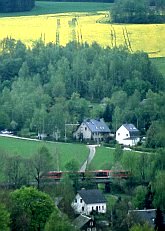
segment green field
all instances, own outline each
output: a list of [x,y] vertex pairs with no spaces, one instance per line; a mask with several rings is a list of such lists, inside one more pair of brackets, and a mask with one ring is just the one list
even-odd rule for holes
[[33,10],[28,12],[9,13],[0,13],[0,17],[5,17],[24,16],[41,15],[48,14],[65,13],[80,12],[91,12],[104,11],[108,11],[110,8],[112,4],[108,3],[96,3],[78,2],[74,2],[76,3],[70,2],[39,2],[37,0],[35,6]]
[[94,170],[96,169],[100,170],[101,168],[102,170],[111,169],[113,164],[113,155],[114,149],[103,147],[97,147],[96,149],[96,153],[89,167],[89,168]]
[[52,155],[53,156],[58,154],[59,164],[59,166],[60,170],[64,170],[64,166],[72,159],[76,160],[79,164],[80,167],[87,157],[89,153],[89,152],[88,148],[84,145],[80,144],[60,143],[47,142],[41,141],[33,141],[23,140],[11,138],[4,137],[0,137],[0,152],[4,151],[11,155],[19,155],[26,158],[30,157],[37,152],[38,149],[43,146],[43,145],[47,147]]
[[165,57],[160,57],[162,58],[152,58],[151,60],[154,65],[155,63],[155,65],[162,75],[165,77]]

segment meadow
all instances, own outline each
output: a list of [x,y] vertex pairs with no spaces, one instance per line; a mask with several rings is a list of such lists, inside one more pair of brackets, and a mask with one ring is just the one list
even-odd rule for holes
[[99,4],[93,3],[69,3],[37,2],[36,6],[32,12],[27,12],[23,15],[19,14],[0,14],[0,40],[7,37],[11,37],[18,40],[21,40],[29,46],[36,40],[41,39],[46,43],[52,42],[64,46],[69,42],[75,40],[81,43],[87,42],[91,45],[94,41],[104,47],[108,46],[113,47],[122,45],[127,47],[131,52],[140,51],[144,51],[148,53],[150,57],[165,57],[165,51],[164,42],[165,38],[165,24],[113,24],[105,23],[111,4],[107,4],[103,3]]
[[79,166],[83,165],[82,164],[86,159],[89,153],[89,149],[84,145],[80,144],[60,143],[41,141],[32,141],[17,139],[5,137],[0,137],[0,152],[4,152],[4,151],[10,155],[19,155],[25,158],[29,158],[39,151],[37,150],[43,146],[47,147],[49,151],[55,158],[56,160],[58,157],[59,168],[60,170],[64,170],[64,166],[70,161],[74,159],[78,162]]
[[96,153],[89,167],[89,169],[95,170],[96,169],[103,169],[101,170],[111,169],[113,165],[114,159],[113,157],[114,149],[110,148],[102,147],[97,147],[96,149]]

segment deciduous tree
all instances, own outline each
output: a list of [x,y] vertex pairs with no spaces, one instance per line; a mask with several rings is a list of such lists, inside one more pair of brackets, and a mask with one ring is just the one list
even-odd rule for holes
[[44,230],[44,227],[52,212],[55,211],[55,206],[51,198],[46,194],[37,190],[37,189],[30,187],[29,188],[23,187],[23,188],[15,190],[15,191],[11,193],[11,205],[10,209],[11,213],[11,227],[13,231],[22,231],[20,230],[31,231],[36,230],[40,231]]
[[10,219],[10,215],[9,213],[3,204],[0,203],[0,230],[7,231],[11,230],[9,229]]

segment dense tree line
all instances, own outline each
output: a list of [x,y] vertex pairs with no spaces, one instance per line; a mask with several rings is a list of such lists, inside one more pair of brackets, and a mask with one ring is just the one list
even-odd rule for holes
[[111,10],[111,18],[113,22],[118,23],[164,23],[165,19],[164,11],[165,7],[165,1],[163,0],[154,1],[148,0],[138,0],[140,1],[132,0],[115,0],[115,3]]
[[35,4],[35,0],[0,0],[0,10],[1,14],[3,12],[12,12],[27,11],[31,10],[34,6]]
[[101,2],[108,3],[112,3],[115,1],[113,0],[38,0],[41,1],[48,1],[61,2]]
[[[70,43],[65,47],[56,46],[53,44],[44,45],[43,41],[37,41],[30,50],[22,42],[11,39],[6,39],[1,42],[0,67],[0,101],[1,105],[0,118],[0,129],[6,128],[27,133],[27,131],[44,132],[51,134],[59,131],[63,135],[65,122],[75,123],[80,122],[85,118],[93,117],[94,118],[103,117],[110,127],[114,132],[123,122],[129,122],[137,125],[143,135],[148,131],[148,146],[158,147],[164,146],[164,142],[162,130],[164,126],[164,101],[165,96],[164,91],[165,81],[163,77],[153,65],[149,59],[147,54],[142,52],[130,53],[124,48],[102,48],[96,43],[90,46],[86,44],[81,45],[76,43]],[[151,139],[155,139],[154,143]]]

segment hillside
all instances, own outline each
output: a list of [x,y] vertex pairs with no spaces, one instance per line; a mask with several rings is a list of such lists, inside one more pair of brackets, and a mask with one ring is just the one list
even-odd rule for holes
[[[21,40],[28,45],[30,45],[36,40],[41,39],[46,43],[53,42],[58,44],[64,46],[70,41],[77,41],[81,43],[87,42],[91,45],[95,40],[99,45],[113,47],[122,45],[127,47],[131,52],[140,51],[144,51],[148,53],[150,57],[165,57],[165,50],[163,41],[165,40],[165,25],[163,24],[138,25],[134,24],[114,24],[98,23],[100,22],[104,22],[108,14],[111,4],[105,3],[69,3],[41,2],[37,2],[35,8],[30,12],[26,12],[23,14],[18,13],[16,14],[0,14],[0,25],[1,29],[0,34],[0,39],[11,37],[15,39]],[[31,28],[27,32],[26,28]],[[37,17],[34,15],[40,15]],[[15,17],[20,16],[22,17]]]
[[84,145],[78,144],[60,143],[42,142],[24,140],[11,138],[4,137],[0,137],[0,152],[3,153],[4,151],[11,155],[19,155],[25,158],[29,158],[35,154],[36,154],[37,150],[43,146],[47,147],[50,152],[55,159],[58,158],[59,160],[59,168],[60,170],[64,170],[64,166],[70,161],[74,159],[78,162],[79,166],[84,162],[87,157],[89,152],[88,148]]

